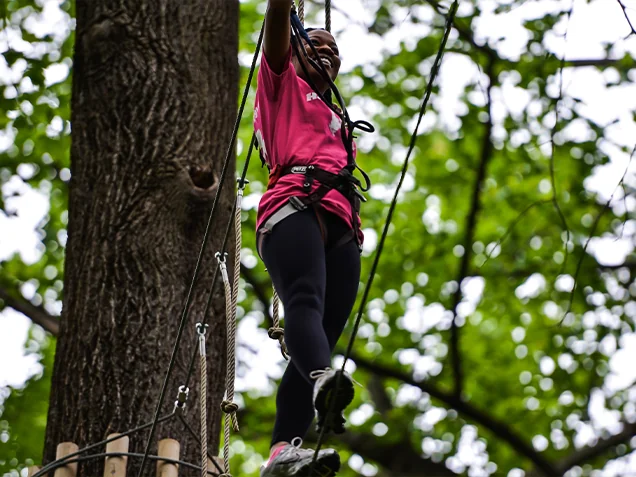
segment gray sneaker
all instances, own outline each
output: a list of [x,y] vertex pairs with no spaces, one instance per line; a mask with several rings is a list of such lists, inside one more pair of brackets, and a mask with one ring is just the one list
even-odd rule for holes
[[313,462],[315,451],[301,448],[302,442],[301,438],[295,438],[292,443],[284,446],[265,466],[261,468],[260,477],[334,477],[340,467],[340,458],[337,452],[333,449],[325,449],[319,451],[315,464]]
[[[349,373],[336,370],[328,369],[314,371],[310,373],[310,377],[316,379],[314,386],[314,406],[316,410],[317,418],[317,432],[320,432],[324,426],[326,432],[332,431],[337,434],[343,433],[345,420],[343,416],[343,411],[352,401],[354,397],[354,383]],[[335,388],[340,374],[341,375],[337,393]],[[335,400],[331,413],[329,413],[332,399]]]

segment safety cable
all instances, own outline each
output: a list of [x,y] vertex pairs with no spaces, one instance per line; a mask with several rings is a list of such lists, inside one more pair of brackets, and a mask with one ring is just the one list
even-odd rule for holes
[[[430,74],[417,122],[411,138],[409,148],[401,172],[400,178],[393,197],[368,279],[365,288],[342,364],[341,371],[336,377],[336,383],[332,395],[337,395],[341,383],[341,379],[353,347],[376,272],[381,254],[387,237],[393,214],[397,204],[399,193],[405,179],[411,155],[414,150],[420,125],[425,113],[431,95],[434,82],[439,71],[442,59],[458,6],[458,0],[455,0],[451,6],[446,22],[444,34],[433,65]],[[309,475],[313,475],[314,467],[317,461],[318,454],[323,444],[326,426],[323,426],[320,431]],[[333,414],[335,399],[331,399],[326,415]]]
[[[216,270],[210,288],[209,286],[207,301],[202,316],[204,324],[207,324],[208,318],[208,313],[212,303],[217,280],[220,275],[220,265],[217,260]],[[245,161],[241,176],[237,181],[239,185],[247,183],[246,177],[251,158],[256,140],[255,134],[253,134]],[[234,224],[232,220],[229,220],[227,224],[223,242],[221,248],[221,253],[226,253],[227,245],[232,227]],[[186,378],[185,386],[187,387],[193,372],[197,353],[196,348],[192,354]],[[233,217],[236,206],[236,197],[232,211],[232,215]]]
[[[223,278],[226,300],[227,352],[226,387],[226,399],[221,404],[221,408],[226,414],[230,414],[234,430],[238,432],[238,425],[236,417],[236,411],[238,407],[233,401],[235,373],[235,347],[236,309],[240,272],[241,230],[241,206],[245,185],[250,182],[245,179],[255,142],[255,135],[253,134],[241,176],[238,180],[238,190],[234,205],[233,221],[229,219],[224,236],[222,251],[216,254],[218,265],[209,292],[203,316],[207,322],[207,313],[211,304],[217,276],[220,269]],[[236,241],[235,245],[234,280],[234,287],[230,287],[225,259],[227,255],[226,248],[232,224],[234,225]],[[202,380],[207,380],[207,374],[204,374],[203,368],[205,360],[205,347],[199,342],[199,352],[201,363],[201,393],[203,396],[204,385]],[[229,443],[224,448],[224,465],[225,469],[223,475],[229,476]],[[201,423],[201,441],[205,441],[208,433],[204,434],[204,427],[207,421],[202,414]],[[195,353],[193,354],[187,379],[188,384],[193,369]],[[226,417],[225,428],[226,441],[229,441],[229,422]],[[198,323],[197,328],[200,336],[201,334],[200,327],[208,327],[206,323]],[[206,403],[202,395],[201,400],[202,413]],[[204,449],[202,443],[202,455],[207,452],[207,441]]]
[[185,325],[188,319],[194,288],[198,279],[204,254],[209,238],[210,229],[216,213],[220,195],[222,191],[238,132],[239,127],[247,100],[263,39],[264,29],[264,22],[263,22],[244,91],[242,99],[234,126],[229,146],[228,146],[212,208],[206,226],[202,243],[197,260],[193,276],[182,313],[171,357],[161,390],[158,403],[155,410],[155,414],[142,461],[137,477],[142,477],[143,472],[158,420],[161,407],[164,401],[169,380],[176,361],[176,357]]

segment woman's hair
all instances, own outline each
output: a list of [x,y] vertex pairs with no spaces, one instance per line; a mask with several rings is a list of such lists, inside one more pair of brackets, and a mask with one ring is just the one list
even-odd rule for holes
[[[302,42],[298,36],[292,34],[291,38],[292,46],[292,55],[297,57],[297,52],[301,47],[303,49]],[[323,96],[326,102],[331,106],[335,106],[339,110],[341,110],[337,106],[333,104],[332,93],[330,87]],[[310,33],[308,32],[319,30],[326,31],[326,28],[315,27],[305,28],[305,32]]]

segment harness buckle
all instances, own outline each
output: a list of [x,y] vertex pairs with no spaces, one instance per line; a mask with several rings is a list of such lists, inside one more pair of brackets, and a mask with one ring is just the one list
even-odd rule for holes
[[296,196],[290,196],[289,201],[293,207],[299,211],[303,211],[308,207]]
[[306,166],[296,166],[300,169],[302,169],[305,175],[305,181],[303,185],[305,192],[310,193],[314,180],[315,179],[313,173],[314,169],[314,165],[310,165]]

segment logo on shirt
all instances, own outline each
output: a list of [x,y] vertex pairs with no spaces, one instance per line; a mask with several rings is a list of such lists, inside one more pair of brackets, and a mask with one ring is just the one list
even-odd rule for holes
[[341,128],[342,122],[340,118],[332,111],[332,117],[331,121],[329,125],[330,130],[334,136]]
[[315,92],[311,92],[306,95],[306,101],[309,102],[319,99],[319,95]]
[[268,163],[269,163],[268,151],[267,151],[264,140],[262,131],[260,129],[256,129],[255,132],[256,139],[259,147],[259,151],[263,160]]

